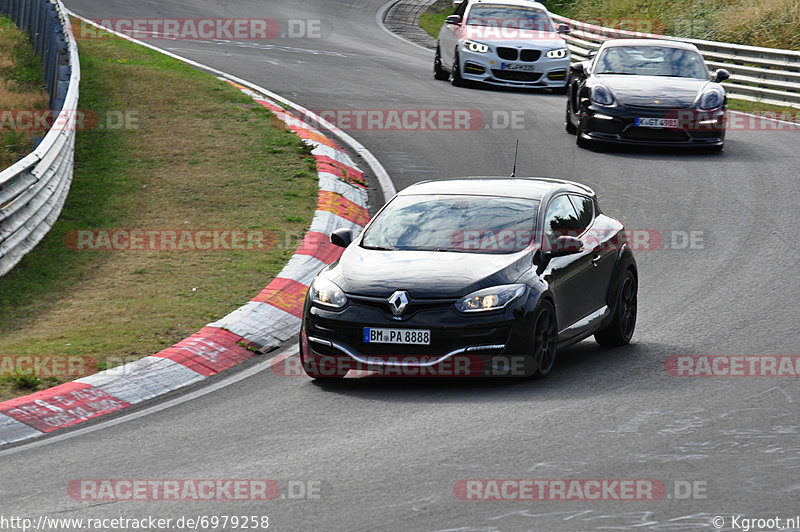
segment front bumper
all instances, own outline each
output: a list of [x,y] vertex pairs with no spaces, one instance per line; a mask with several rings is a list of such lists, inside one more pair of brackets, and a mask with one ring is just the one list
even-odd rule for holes
[[[464,315],[455,310],[452,301],[413,301],[403,321],[393,320],[387,306],[382,309],[381,300],[356,300],[351,298],[346,307],[339,311],[324,309],[306,303],[302,333],[304,340],[301,344],[304,356],[324,359],[325,363],[342,369],[373,372],[388,376],[419,376],[466,377],[511,375],[522,376],[526,371],[526,345],[529,339],[529,328],[524,327],[524,302],[517,301],[504,310],[480,315]],[[431,330],[430,345],[408,345],[369,343],[364,341],[364,327],[419,330]]]
[[[706,147],[722,146],[724,142],[726,112],[724,108],[707,111],[684,109],[635,108],[619,105],[612,107],[606,107],[593,104],[580,114],[581,127],[579,134],[585,140],[616,144],[657,146]],[[677,119],[678,127],[664,128],[641,127],[636,125],[636,118],[660,118]]]
[[466,80],[498,86],[519,87],[562,88],[566,86],[569,63],[569,57],[558,59],[550,59],[543,55],[534,61],[510,61],[502,59],[495,52],[479,53],[464,50],[460,54],[462,77]]

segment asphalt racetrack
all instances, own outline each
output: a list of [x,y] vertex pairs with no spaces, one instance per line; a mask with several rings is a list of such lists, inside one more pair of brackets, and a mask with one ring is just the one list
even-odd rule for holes
[[[91,430],[46,439],[37,445],[0,452],[0,511],[3,515],[89,518],[266,515],[274,530],[461,530],[466,531],[713,530],[718,515],[724,530],[736,530],[733,518],[790,518],[800,514],[800,380],[795,376],[676,376],[667,362],[688,356],[800,355],[800,287],[796,230],[800,131],[731,129],[723,153],[618,150],[607,152],[577,149],[574,137],[564,132],[564,97],[548,93],[460,88],[432,79],[433,53],[388,34],[375,19],[385,0],[69,0],[66,7],[90,19],[275,19],[295,33],[267,40],[154,40],[153,44],[261,85],[304,106],[342,119],[359,110],[436,110],[439,116],[467,110],[474,127],[389,130],[379,125],[347,130],[382,162],[399,190],[417,181],[471,175],[509,175],[517,138],[520,143],[518,175],[570,178],[594,187],[605,212],[652,239],[636,252],[640,272],[639,319],[632,345],[606,350],[590,339],[560,353],[552,374],[545,380],[394,379],[360,378],[322,386],[305,377],[284,377],[264,363],[246,377],[193,398],[107,426],[102,419]],[[148,500],[105,502],[75,495],[73,482],[82,479],[274,479],[282,493],[272,501],[231,501],[220,495],[204,502]],[[550,500],[464,500],[492,496],[493,483],[465,484],[468,479],[546,479]],[[595,498],[589,480],[648,480],[659,496],[646,500],[620,500],[612,488]],[[582,487],[583,500],[562,500],[552,480]],[[502,498],[513,499],[514,484],[498,484]],[[321,30],[303,34],[301,23]]]

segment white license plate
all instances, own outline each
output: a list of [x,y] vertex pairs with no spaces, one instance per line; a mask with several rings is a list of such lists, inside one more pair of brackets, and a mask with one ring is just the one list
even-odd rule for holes
[[517,71],[532,72],[536,72],[536,66],[534,65],[512,64],[508,63],[501,63],[501,70]]
[[371,328],[364,327],[364,343],[382,343],[393,344],[416,345],[430,345],[430,339],[431,335],[430,330],[410,329]]
[[636,126],[642,127],[657,128],[663,129],[666,128],[678,128],[678,119],[656,118],[636,118]]

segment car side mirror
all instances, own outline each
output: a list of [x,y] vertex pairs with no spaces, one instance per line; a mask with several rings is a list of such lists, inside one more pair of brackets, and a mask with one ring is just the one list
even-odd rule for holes
[[730,73],[728,70],[724,69],[719,69],[715,72],[714,77],[714,81],[719,83],[720,82],[724,81],[730,78]]
[[352,243],[353,239],[353,234],[351,229],[345,228],[338,228],[331,233],[330,239],[331,243],[337,246],[344,248],[348,247]]
[[550,249],[545,251],[546,258],[550,258],[564,256],[574,254],[580,252],[582,248],[582,241],[576,237],[563,235],[565,236],[559,236],[555,241],[551,242]]
[[557,27],[557,33],[559,34],[563,34],[565,35],[570,33],[570,26],[566,24],[558,24]]
[[578,74],[584,74],[585,72],[585,64],[582,62],[579,62],[571,64],[570,69],[574,72]]
[[445,23],[448,24],[455,25],[459,25],[461,22],[461,16],[459,15],[451,15],[446,18]]

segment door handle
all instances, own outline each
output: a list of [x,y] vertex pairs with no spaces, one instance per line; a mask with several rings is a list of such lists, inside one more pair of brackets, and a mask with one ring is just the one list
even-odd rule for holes
[[599,254],[592,259],[592,262],[593,266],[597,267],[603,255]]

